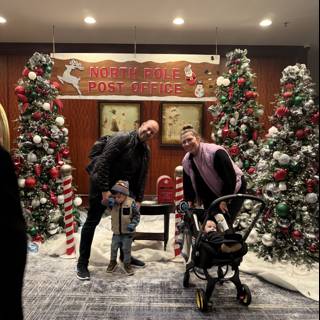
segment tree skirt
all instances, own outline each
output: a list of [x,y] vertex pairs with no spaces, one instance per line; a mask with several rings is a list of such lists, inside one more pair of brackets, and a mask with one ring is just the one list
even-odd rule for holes
[[[319,301],[319,265],[317,264],[312,270],[308,271],[306,267],[301,266],[297,267],[290,264],[280,263],[272,264],[256,257],[254,253],[248,252],[243,261],[240,267],[241,271],[255,275],[274,284],[290,290],[298,291],[305,296],[314,300]],[[163,242],[157,241],[141,240],[137,240],[133,243],[132,252],[133,256],[147,263],[162,262],[172,262],[177,265],[178,270],[185,262],[181,256],[174,257],[174,214],[170,215],[170,233],[166,251],[163,250]],[[110,258],[110,250],[112,234],[110,217],[103,217],[96,230],[91,251],[90,265],[96,266],[107,265]],[[51,238],[39,247],[40,253],[52,256],[64,256],[65,252],[65,234],[59,234]],[[137,232],[163,232],[163,216],[141,216],[141,221],[137,228]],[[79,250],[80,232],[75,234],[77,257]],[[165,264],[159,264],[159,268],[165,268]]]

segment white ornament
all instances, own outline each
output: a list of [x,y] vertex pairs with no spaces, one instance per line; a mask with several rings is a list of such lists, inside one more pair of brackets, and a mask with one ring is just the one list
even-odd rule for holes
[[47,153],[51,155],[52,154],[54,153],[54,149],[50,148],[48,148],[47,151]]
[[220,86],[223,84],[224,77],[223,76],[219,76],[216,81],[216,83],[219,87]]
[[255,144],[256,143],[252,140],[249,140],[248,143],[250,147],[253,147]]
[[20,188],[24,188],[25,186],[25,179],[21,178],[19,178],[18,181],[18,185]]
[[275,126],[271,126],[273,127],[270,127],[268,131],[268,135],[271,136],[278,133],[279,131]]
[[33,138],[33,142],[37,144],[39,144],[41,141],[41,137],[39,135],[35,135]]
[[263,116],[264,112],[264,110],[262,109],[257,109],[256,111],[256,115],[259,117]]
[[258,238],[258,233],[254,227],[250,233],[246,241],[249,244],[255,244],[257,242]]
[[240,127],[241,131],[245,131],[247,128],[248,127],[244,124],[243,123]]
[[230,124],[234,126],[236,125],[236,119],[235,118],[231,118],[229,121]]
[[270,233],[267,233],[263,235],[262,238],[262,242],[265,246],[270,247],[273,245],[274,241],[274,239]]
[[280,156],[282,155],[280,151],[275,151],[273,154],[273,159],[278,160],[279,160]]
[[308,207],[307,206],[303,206],[302,209],[303,211],[307,211],[308,209]]
[[308,193],[305,198],[306,202],[312,204],[317,203],[318,199],[318,197],[316,193]]
[[260,171],[265,171],[263,170],[267,169],[268,164],[266,160],[264,160],[260,159],[257,165],[257,170]]
[[43,204],[47,203],[47,199],[43,197],[43,198],[40,199],[40,203]]
[[285,182],[281,181],[281,183],[280,181],[278,187],[280,191],[283,191],[287,190],[287,187]]
[[37,199],[33,199],[31,203],[31,204],[33,208],[38,208],[36,207],[40,206],[40,201]]
[[76,197],[73,202],[76,207],[80,206],[82,203],[82,198],[78,197]]
[[59,116],[59,117],[56,118],[55,121],[58,126],[63,126],[65,121],[64,118]]
[[230,80],[228,78],[224,78],[222,82],[223,86],[229,86],[230,84]]
[[57,198],[58,205],[59,204],[63,204],[64,202],[64,196],[63,195],[59,195]]
[[61,130],[65,136],[69,136],[68,135],[69,132],[67,128],[64,128]]
[[217,136],[220,137],[222,137],[222,129],[219,129],[217,132]]
[[42,107],[45,111],[49,111],[50,109],[50,104],[48,102],[44,102],[46,103],[43,103]]
[[37,157],[34,153],[30,152],[27,156],[28,163],[29,162],[36,162],[37,161]]
[[31,80],[35,80],[37,77],[36,73],[32,71],[31,70],[28,74],[28,78]]
[[285,165],[289,164],[290,160],[291,159],[289,155],[285,154],[281,154],[279,158],[278,159],[278,160],[281,165]]

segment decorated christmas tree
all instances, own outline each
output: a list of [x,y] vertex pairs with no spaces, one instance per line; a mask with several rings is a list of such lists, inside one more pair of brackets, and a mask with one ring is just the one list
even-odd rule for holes
[[[68,129],[64,126],[65,120],[61,113],[63,106],[61,100],[57,99],[59,84],[50,80],[53,63],[49,55],[35,53],[29,60],[26,65],[15,89],[18,101],[19,112],[17,146],[13,154],[13,159],[17,175],[24,216],[27,223],[27,232],[35,241],[42,241],[55,234],[64,231],[63,206],[64,201],[62,179],[59,169],[65,164],[70,164],[68,142]],[[76,207],[81,205],[82,199],[77,196],[73,202],[75,206],[73,210],[76,222],[80,219]]]
[[260,188],[267,203],[268,210],[263,217],[254,233],[256,239],[252,243],[255,251],[261,256],[270,261],[285,260],[297,264],[303,263],[309,265],[319,258],[319,223],[318,186],[319,179],[318,175],[319,121],[319,111],[313,99],[314,91],[312,81],[309,72],[304,64],[297,64],[293,66],[289,66],[283,70],[281,81],[281,91],[276,99],[274,113],[270,119],[273,126],[269,130],[266,141],[259,153],[261,158],[257,165],[256,185]]
[[250,67],[250,61],[247,57],[247,50],[236,49],[226,55],[227,58],[226,65],[228,72],[217,78],[216,101],[209,109],[213,116],[212,124],[213,138],[216,143],[225,147],[234,161],[247,175],[248,189],[252,187],[252,183],[250,177],[255,171],[257,152],[260,139],[259,136],[261,129],[259,119],[263,114],[263,107],[256,102],[258,96],[256,89],[253,85],[254,75]]

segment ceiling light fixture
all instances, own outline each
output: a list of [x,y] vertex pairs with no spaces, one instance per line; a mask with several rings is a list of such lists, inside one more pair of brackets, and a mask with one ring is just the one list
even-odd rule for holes
[[258,24],[262,27],[267,27],[271,25],[272,23],[273,22],[269,19],[265,19],[263,20]]
[[92,17],[89,16],[85,18],[84,21],[85,23],[90,24],[95,24],[96,22],[96,20]]
[[180,17],[176,17],[173,21],[173,24],[180,25],[184,24],[184,19]]
[[3,24],[7,22],[7,21],[4,17],[0,16],[0,24]]

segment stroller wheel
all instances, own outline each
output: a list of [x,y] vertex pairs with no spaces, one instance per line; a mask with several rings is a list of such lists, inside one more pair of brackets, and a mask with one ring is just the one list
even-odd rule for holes
[[189,286],[190,274],[189,272],[185,272],[183,280],[183,287],[188,288]]
[[242,284],[241,291],[237,293],[237,298],[241,304],[245,305],[246,306],[250,305],[250,304],[252,300],[251,292],[248,286],[244,284]]
[[203,289],[196,289],[196,301],[197,307],[200,311],[204,312],[208,310],[208,302],[207,298]]

